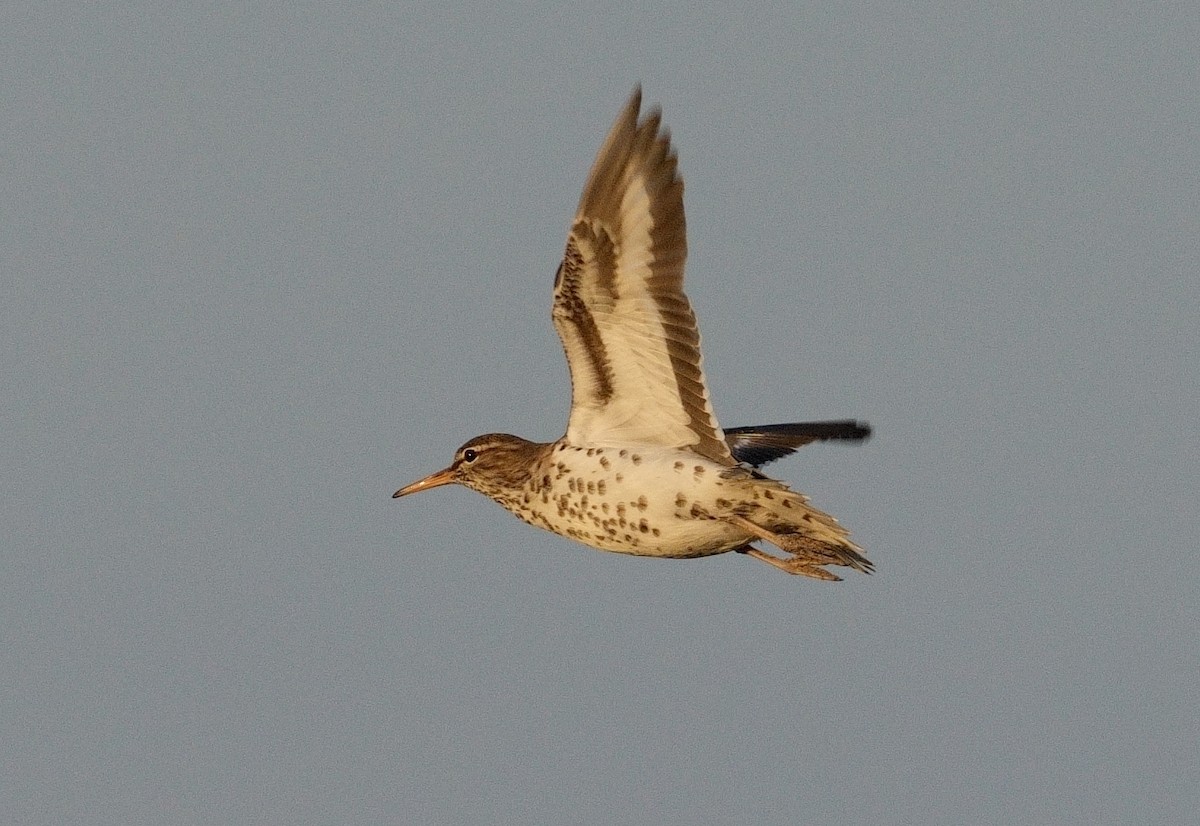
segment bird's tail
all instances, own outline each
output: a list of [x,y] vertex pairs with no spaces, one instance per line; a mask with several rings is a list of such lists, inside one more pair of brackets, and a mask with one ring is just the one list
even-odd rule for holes
[[739,509],[739,515],[748,522],[762,530],[761,538],[774,544],[792,555],[810,560],[816,565],[836,565],[849,567],[870,574],[875,566],[863,555],[863,549],[850,540],[849,533],[834,517],[811,505],[807,497],[774,480],[754,479],[754,496],[744,512]]

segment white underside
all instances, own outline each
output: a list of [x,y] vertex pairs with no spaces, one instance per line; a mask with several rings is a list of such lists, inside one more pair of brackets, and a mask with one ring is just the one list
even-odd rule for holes
[[[727,480],[719,476],[730,469],[686,451],[613,447],[599,449],[591,457],[581,448],[556,449],[548,458],[548,471],[553,479],[547,502],[542,503],[541,478],[531,480],[534,513],[523,513],[517,508],[509,508],[527,522],[603,550],[643,556],[690,557],[723,553],[752,541],[755,537],[715,516],[722,511],[728,512],[745,491],[745,479]],[[608,468],[601,463],[601,458],[608,460]]]

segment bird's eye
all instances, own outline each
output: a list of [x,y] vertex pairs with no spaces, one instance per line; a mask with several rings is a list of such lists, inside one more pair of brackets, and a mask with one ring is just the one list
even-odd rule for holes
[[472,463],[478,458],[478,452],[473,449],[468,449],[463,451],[462,460],[467,463]]

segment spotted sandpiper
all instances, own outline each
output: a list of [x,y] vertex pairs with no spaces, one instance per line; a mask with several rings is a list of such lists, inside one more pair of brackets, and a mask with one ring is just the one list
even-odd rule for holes
[[[758,468],[816,439],[862,440],[871,432],[865,424],[850,420],[721,429],[715,420],[702,371],[697,323],[682,286],[686,247],[683,190],[675,152],[656,108],[640,119],[641,88],[635,90],[601,148],[587,180],[555,280],[552,316],[565,350],[572,382],[572,402],[565,436],[552,443],[535,443],[509,434],[488,434],[472,439],[458,449],[450,466],[396,491],[394,498],[456,482],[483,494],[528,523],[602,550],[649,557],[690,558],[737,551],[791,573],[827,580],[840,579],[823,566],[839,565],[870,573],[872,566],[835,518],[813,507],[806,496],[762,474]],[[782,558],[753,546],[756,541],[769,542],[787,554]]]

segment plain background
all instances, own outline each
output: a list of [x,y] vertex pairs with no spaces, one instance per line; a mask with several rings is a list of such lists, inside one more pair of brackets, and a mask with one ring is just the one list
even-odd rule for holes
[[[0,269],[3,273],[3,558],[0,570],[0,811],[19,824],[718,823],[1162,824],[1192,822],[1200,808],[1200,532],[1195,514],[1200,462],[1200,15],[1192,4],[704,4],[108,3],[7,5],[0,23]],[[814,446],[770,468],[843,520],[879,567],[837,585],[792,578],[740,556],[666,562],[599,553],[526,526],[459,487],[392,502],[394,489],[447,464],[462,441],[489,430],[554,440],[565,426],[569,381],[547,309],[567,226],[594,153],[636,81],[666,111],[687,185],[690,295],[700,319],[713,404],[725,425],[859,416],[877,429],[865,447]]]

